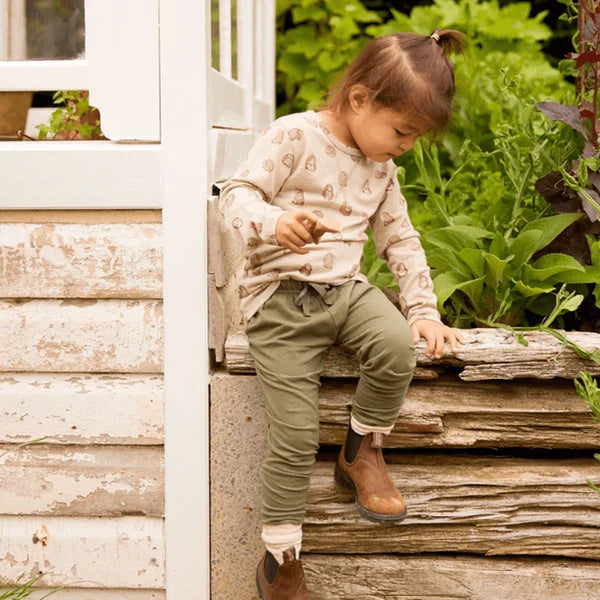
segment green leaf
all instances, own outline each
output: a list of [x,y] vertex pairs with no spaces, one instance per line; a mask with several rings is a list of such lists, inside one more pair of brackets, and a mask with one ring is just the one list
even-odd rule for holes
[[585,272],[585,268],[574,258],[568,255],[561,253],[551,253],[543,256],[530,266],[526,265],[527,269],[531,276],[542,281],[554,275],[570,271]]
[[583,213],[566,213],[553,216],[541,218],[530,222],[522,229],[522,233],[534,230],[540,231],[542,234],[539,239],[536,251],[542,249],[552,241],[565,229],[581,217]]
[[510,246],[510,253],[514,256],[511,266],[516,270],[526,263],[540,247],[540,243],[539,241],[543,235],[543,231],[535,230],[527,231],[523,230],[512,242]]
[[512,255],[506,258],[502,259],[492,253],[484,252],[483,256],[488,266],[486,282],[491,289],[495,290],[502,279],[505,269],[513,257]]
[[469,279],[458,273],[452,272],[447,272],[433,277],[434,290],[438,300],[438,307],[441,313],[444,314],[442,310],[444,304],[449,297],[465,283],[469,281]]
[[512,279],[515,289],[522,295],[526,297],[532,297],[537,296],[541,294],[550,293],[554,290],[554,286],[536,287],[530,286],[526,284],[522,281]]
[[482,277],[484,274],[486,261],[482,251],[478,249],[468,248],[463,248],[459,253],[460,259],[466,263],[470,268],[473,274],[477,277]]

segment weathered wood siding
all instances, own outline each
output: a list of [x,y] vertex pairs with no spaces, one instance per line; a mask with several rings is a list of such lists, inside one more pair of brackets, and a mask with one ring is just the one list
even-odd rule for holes
[[102,211],[60,212],[31,211],[15,221],[14,213],[0,213],[0,478],[0,576],[14,582],[22,573],[27,578],[50,572],[39,580],[35,598],[54,586],[68,584],[68,588],[52,596],[58,600],[165,599],[162,332],[162,235],[159,212],[138,211],[106,212],[106,222],[102,222]]

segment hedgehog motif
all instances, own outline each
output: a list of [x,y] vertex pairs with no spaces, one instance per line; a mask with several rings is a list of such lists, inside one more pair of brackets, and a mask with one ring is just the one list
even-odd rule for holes
[[352,208],[348,202],[344,201],[340,206],[339,208],[339,212],[345,216],[350,216],[352,213]]
[[244,169],[240,174],[241,177],[246,177],[250,174],[250,170],[248,169]]
[[348,182],[348,174],[344,171],[340,171],[339,175],[338,176],[338,182],[341,187],[346,187]]
[[327,184],[324,188],[322,192],[323,197],[327,200],[329,201],[333,199],[334,195],[333,188],[331,184]]
[[300,273],[307,277],[312,273],[312,268],[311,264],[307,263],[306,263],[299,269]]
[[294,156],[290,153],[286,153],[282,158],[282,164],[288,168],[291,169],[293,165],[294,160]]
[[259,254],[252,254],[250,257],[250,263],[252,267],[255,267],[262,266],[261,257]]
[[352,278],[357,273],[359,269],[359,265],[357,264],[353,264],[350,272],[348,276],[348,277]]
[[307,158],[305,162],[305,169],[311,172],[315,172],[317,167],[317,163],[316,158],[314,154],[310,154]]
[[351,157],[352,161],[358,164],[361,160],[361,157],[359,156],[351,155]]
[[406,228],[409,227],[409,221],[405,216],[400,223],[400,225],[402,228]]
[[247,246],[250,248],[255,248],[257,247],[261,244],[261,240],[257,238],[253,237],[249,237],[247,242]]
[[336,151],[333,145],[328,144],[325,149],[326,154],[332,157],[336,156]]
[[294,198],[292,201],[293,204],[300,205],[304,205],[305,201],[304,194],[303,190],[299,188],[296,188],[294,194]]
[[250,227],[254,229],[258,234],[260,234],[262,230],[262,226],[263,226],[261,222],[256,223],[258,222],[251,221],[250,223]]
[[333,236],[336,241],[341,241],[343,237],[341,232],[334,232]]
[[370,186],[369,181],[368,179],[364,181],[362,188],[363,193],[367,194],[371,194],[372,192]]
[[413,251],[417,251],[421,249],[421,245],[419,241],[417,240],[416,240],[411,243],[410,248]]
[[329,252],[324,256],[323,263],[324,268],[329,270],[333,268],[334,260],[334,255],[330,252]]
[[407,274],[408,270],[405,264],[403,263],[399,263],[396,267],[396,275],[400,278],[404,277]]
[[326,134],[330,134],[330,130],[327,127],[323,122],[319,122],[319,126]]
[[301,129],[295,128],[293,128],[288,131],[288,136],[291,142],[292,141],[298,140],[302,139],[303,133]]
[[269,172],[269,173],[273,171],[275,166],[274,162],[272,159],[268,159],[263,162],[262,167],[265,171]]
[[384,179],[387,175],[386,171],[376,170],[375,173],[375,178],[378,179]]
[[399,235],[393,235],[387,240],[386,247],[387,248],[394,244],[398,243],[402,240],[401,239]]
[[312,211],[317,217],[322,218],[324,217],[324,213],[320,210],[318,209],[316,209]]
[[427,289],[430,285],[430,279],[425,275],[423,274],[419,276],[418,281],[418,287],[422,289]]
[[390,192],[393,189],[394,185],[394,181],[391,177],[386,187],[386,192]]
[[383,211],[382,215],[383,223],[384,227],[389,225],[395,221],[395,218],[387,211]]
[[235,199],[235,196],[233,192],[231,193],[229,193],[225,198],[225,206],[230,207],[233,203]]
[[259,267],[252,269],[252,274],[255,276],[257,276],[261,274],[261,268],[259,265]]
[[280,129],[281,130],[278,130],[274,138],[271,140],[273,144],[279,145],[283,142],[284,136],[284,131]]
[[272,269],[267,275],[268,278],[271,279],[278,279],[281,272],[281,269]]
[[238,217],[235,217],[232,221],[232,226],[237,229],[241,228],[243,224],[243,220]]
[[239,285],[238,290],[238,294],[239,298],[243,298],[247,296],[248,296],[249,292],[248,291],[243,285]]

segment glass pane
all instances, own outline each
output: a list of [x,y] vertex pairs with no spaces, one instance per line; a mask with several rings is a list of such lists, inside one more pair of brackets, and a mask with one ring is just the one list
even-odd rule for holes
[[84,0],[8,0],[8,60],[57,60],[84,58],[85,47]]
[[218,70],[220,69],[220,54],[219,45],[220,41],[219,28],[219,0],[211,0],[211,50],[212,58],[211,63],[212,67]]
[[231,48],[232,56],[232,76],[234,79],[238,79],[238,45],[237,8],[237,0],[231,0],[231,36],[232,50]]

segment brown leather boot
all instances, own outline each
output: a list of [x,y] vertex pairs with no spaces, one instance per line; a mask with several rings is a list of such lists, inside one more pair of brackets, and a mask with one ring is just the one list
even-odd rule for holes
[[309,597],[301,561],[295,558],[295,548],[291,547],[283,552],[283,564],[279,565],[276,576],[271,584],[266,580],[264,568],[266,557],[266,552],[258,565],[256,575],[256,581],[259,594],[262,600],[309,600]]
[[348,438],[348,432],[345,441],[340,451],[335,470],[335,481],[344,492],[352,491],[355,496],[355,503],[360,514],[368,520],[381,523],[398,522],[403,520],[406,514],[406,505],[404,500],[389,477],[383,457],[382,449],[383,433],[370,433],[365,436],[352,462],[348,463],[345,458],[345,448]]

